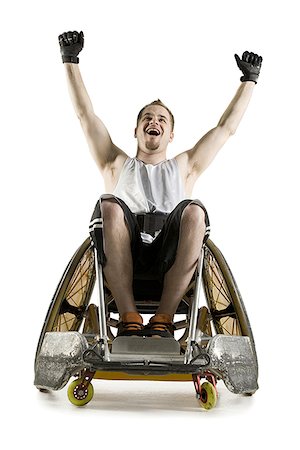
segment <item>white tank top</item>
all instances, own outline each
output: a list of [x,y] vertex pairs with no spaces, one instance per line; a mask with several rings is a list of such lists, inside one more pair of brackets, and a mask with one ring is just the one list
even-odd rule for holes
[[146,164],[136,158],[127,158],[122,169],[118,182],[113,192],[114,195],[122,199],[133,213],[138,214],[159,212],[166,213],[170,213],[181,200],[186,199],[182,180],[180,175],[177,161],[175,158],[164,161],[156,165]]

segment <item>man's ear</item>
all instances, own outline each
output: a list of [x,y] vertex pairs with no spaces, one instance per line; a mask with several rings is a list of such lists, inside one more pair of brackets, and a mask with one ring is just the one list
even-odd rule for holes
[[169,142],[171,143],[173,141],[174,137],[174,133],[173,130],[170,134],[170,137]]
[[137,128],[135,128],[134,131],[134,136],[136,139],[136,134]]

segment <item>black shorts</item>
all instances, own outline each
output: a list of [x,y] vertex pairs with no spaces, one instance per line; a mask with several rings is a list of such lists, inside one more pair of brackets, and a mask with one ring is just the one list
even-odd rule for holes
[[[131,211],[123,200],[110,194],[105,194],[101,197],[100,202],[106,199],[118,202],[122,208],[124,213],[124,217],[131,235],[131,249],[133,261],[134,277],[143,278],[155,278],[161,281],[166,273],[171,267],[175,261],[179,237],[181,217],[185,207],[191,204],[196,204],[203,209],[205,215],[206,231],[204,241],[208,238],[210,229],[208,214],[203,204],[198,200],[191,200],[189,199],[181,201],[167,217],[165,222],[158,236],[150,243],[143,242],[141,236],[141,230],[135,214]],[[98,231],[101,235],[96,239],[100,262],[104,266],[106,259],[103,248],[102,238],[102,228],[101,209],[98,201],[92,219],[91,224],[99,223]],[[92,240],[95,241],[95,236],[90,228]],[[97,221],[99,217],[100,222]]]

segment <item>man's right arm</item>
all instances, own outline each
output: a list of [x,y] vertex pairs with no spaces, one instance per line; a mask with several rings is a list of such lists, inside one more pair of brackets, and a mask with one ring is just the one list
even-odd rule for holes
[[83,49],[83,33],[70,32],[59,35],[59,41],[67,78],[68,87],[70,95],[76,114],[79,119],[93,157],[102,173],[105,170],[112,168],[118,156],[125,160],[127,156],[124,152],[114,145],[108,132],[102,121],[96,116],[90,99],[81,76],[78,63],[79,63],[78,53]]

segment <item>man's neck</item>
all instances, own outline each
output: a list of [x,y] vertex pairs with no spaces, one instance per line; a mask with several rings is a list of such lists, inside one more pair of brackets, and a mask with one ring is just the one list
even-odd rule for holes
[[156,165],[166,160],[166,153],[165,151],[158,153],[154,153],[150,154],[143,151],[138,148],[136,156],[137,160],[138,159],[146,164]]

